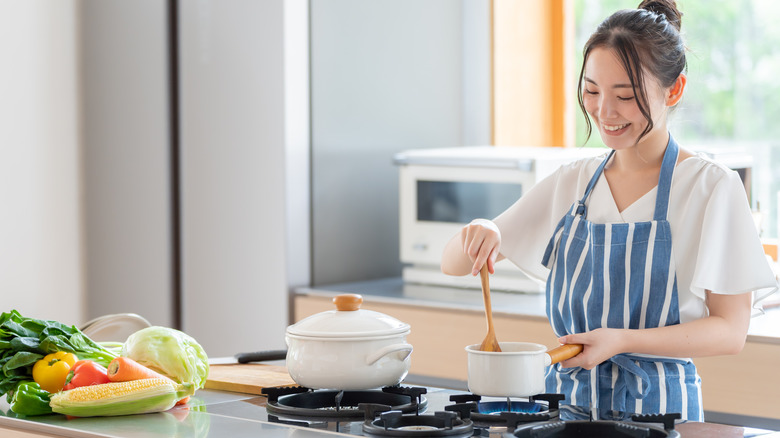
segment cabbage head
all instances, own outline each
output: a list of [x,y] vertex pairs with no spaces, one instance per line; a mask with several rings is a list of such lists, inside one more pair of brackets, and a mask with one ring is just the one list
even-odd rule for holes
[[202,346],[194,339],[188,335],[178,330],[166,327],[152,326],[140,330],[130,335],[122,347],[121,356],[130,358],[143,365],[168,377],[179,383],[189,382],[195,384],[196,388],[201,388],[205,385],[209,369],[208,358]]

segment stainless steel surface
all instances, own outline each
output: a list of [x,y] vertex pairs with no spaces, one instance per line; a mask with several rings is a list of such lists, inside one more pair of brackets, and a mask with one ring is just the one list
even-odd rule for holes
[[62,415],[51,415],[22,419],[9,416],[9,407],[4,397],[0,402],[0,428],[8,428],[66,437],[119,437],[126,438],[183,437],[249,437],[260,436],[272,438],[279,437],[315,437],[332,436],[324,431],[270,423],[266,422],[265,410],[258,405],[265,401],[265,397],[251,396],[233,393],[205,390],[200,390],[191,400],[188,407],[176,407],[166,412],[151,414],[115,417],[76,418],[68,419]]
[[[4,397],[0,401],[0,435],[4,428],[65,437],[113,437],[128,438],[169,437],[173,436],[202,438],[209,437],[296,437],[359,436],[364,435],[362,431],[363,420],[321,421],[309,420],[307,427],[291,424],[283,424],[269,421],[265,397],[207,390],[199,390],[187,406],[178,407],[162,413],[116,417],[79,418],[69,419],[61,415],[51,415],[24,419],[14,418]],[[444,406],[452,404],[449,400],[450,395],[464,392],[437,388],[428,388],[426,396],[428,403],[426,414],[443,410]],[[767,430],[730,428],[731,436],[758,437],[772,433]],[[500,437],[504,435],[505,429],[495,427],[483,431],[481,436]],[[702,436],[682,433],[682,437]],[[695,429],[696,424],[689,424],[689,429]],[[493,401],[498,399],[482,398]]]

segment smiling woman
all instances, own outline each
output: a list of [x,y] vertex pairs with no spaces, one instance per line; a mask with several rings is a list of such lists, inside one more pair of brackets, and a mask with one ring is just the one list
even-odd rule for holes
[[563,166],[523,195],[518,201],[493,220],[479,217],[458,231],[447,244],[442,255],[441,271],[451,275],[474,274],[484,266],[493,273],[495,263],[505,258],[530,274],[541,264],[548,269],[538,279],[546,280],[545,303],[548,319],[561,344],[582,344],[582,352],[546,371],[546,391],[564,394],[568,403],[636,413],[678,412],[684,420],[703,421],[701,381],[692,358],[737,354],[744,348],[753,300],[777,290],[777,282],[766,261],[749,209],[744,187],[736,171],[680,147],[667,123],[668,113],[681,101],[686,83],[686,50],[681,29],[681,14],[674,0],[644,0],[636,8],[616,10],[599,24],[584,44],[580,86],[581,107],[610,151],[599,158],[582,160]]

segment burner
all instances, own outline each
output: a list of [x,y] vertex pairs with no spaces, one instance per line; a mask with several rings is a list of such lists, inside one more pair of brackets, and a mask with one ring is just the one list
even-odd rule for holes
[[379,404],[389,406],[393,409],[406,413],[418,413],[424,411],[428,401],[422,394],[427,392],[427,388],[393,386],[380,389],[353,391],[321,390],[313,390],[303,387],[264,388],[261,392],[269,397],[265,409],[271,413],[282,415],[300,417],[356,418],[361,419],[365,417],[365,411],[358,406],[362,404]]
[[472,436],[473,430],[473,424],[469,419],[462,420],[455,412],[436,412],[424,415],[405,414],[400,411],[393,410],[378,412],[384,409],[380,406],[374,406],[367,411],[366,420],[363,425],[363,432],[370,436],[420,437],[465,437]]
[[541,394],[531,397],[526,401],[513,401],[509,399],[505,401],[482,401],[481,396],[473,394],[450,395],[450,400],[456,404],[446,406],[444,410],[457,412],[461,418],[471,419],[477,426],[506,427],[510,430],[514,430],[518,424],[546,421],[557,416],[560,401],[565,397],[560,394]]
[[522,401],[494,401],[490,402],[483,402],[477,403],[477,412],[481,414],[494,414],[504,412],[535,413],[546,410],[546,406],[540,403],[529,401],[528,402]]
[[[539,438],[565,438],[569,437],[586,438],[630,437],[643,438],[680,438],[680,433],[674,430],[674,420],[680,418],[680,414],[662,414],[658,415],[635,415],[631,417],[634,422],[628,422],[605,420],[599,420],[589,421],[585,420],[555,421],[538,424],[524,425],[515,430],[513,434],[518,438],[534,437]],[[654,426],[645,423],[662,423],[663,427]]]

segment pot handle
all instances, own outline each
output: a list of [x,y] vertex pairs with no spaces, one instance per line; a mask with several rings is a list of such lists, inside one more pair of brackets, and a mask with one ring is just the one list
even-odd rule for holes
[[579,354],[583,349],[583,344],[564,344],[545,353],[545,367],[571,358]]
[[392,353],[401,351],[406,353],[398,360],[403,361],[412,353],[413,347],[411,344],[405,343],[400,344],[394,344],[383,347],[371,354],[367,355],[366,360],[366,365],[372,365],[381,358],[388,355]]

